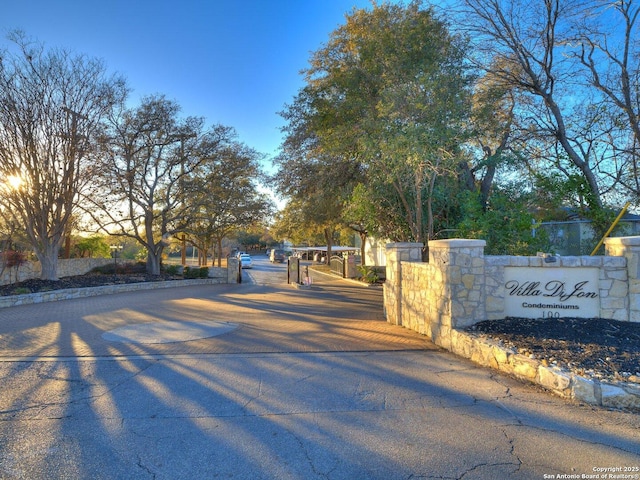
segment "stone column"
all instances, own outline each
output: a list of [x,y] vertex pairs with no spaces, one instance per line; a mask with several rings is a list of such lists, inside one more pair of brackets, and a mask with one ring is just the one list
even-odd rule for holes
[[420,262],[422,258],[422,253],[423,243],[390,243],[386,245],[386,279],[384,285],[384,308],[387,322],[396,325],[402,325],[402,271],[401,262]]
[[628,282],[629,288],[628,292],[629,298],[629,321],[636,322],[640,322],[640,236],[634,236],[630,237],[613,237],[605,239],[605,255],[610,256],[618,256],[625,257],[627,261]]
[[227,283],[231,284],[235,283],[239,283],[239,261],[237,258],[227,257]]
[[432,300],[438,306],[439,315],[440,335],[447,336],[448,330],[452,328],[469,326],[486,318],[485,292],[484,249],[486,242],[482,240],[456,239],[429,241],[429,263],[434,265],[441,273],[431,280],[441,285],[433,285]]

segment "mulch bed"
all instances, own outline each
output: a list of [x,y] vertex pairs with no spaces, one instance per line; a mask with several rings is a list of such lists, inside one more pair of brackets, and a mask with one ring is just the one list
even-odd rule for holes
[[605,380],[629,381],[640,383],[640,323],[601,319],[561,318],[540,319],[508,318],[503,320],[481,322],[467,329],[468,332],[494,341],[521,354],[529,355],[551,365],[555,365],[583,376]]
[[152,275],[144,273],[111,274],[93,273],[84,275],[65,277],[55,281],[51,280],[31,279],[7,285],[0,286],[0,296],[4,296],[33,293],[62,289],[94,287],[108,285],[173,280],[177,277],[166,274],[160,275]]

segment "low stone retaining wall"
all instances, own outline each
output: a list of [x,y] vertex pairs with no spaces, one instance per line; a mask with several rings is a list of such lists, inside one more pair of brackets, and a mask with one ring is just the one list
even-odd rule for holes
[[640,411],[640,385],[631,383],[618,383],[612,384],[589,379],[556,367],[547,366],[541,361],[512,351],[482,338],[478,338],[463,331],[453,329],[450,333],[450,337],[446,344],[446,349],[459,356],[469,359],[477,364],[498,370],[516,378],[541,386],[557,395],[588,404],[611,408],[633,410]]
[[[101,267],[109,264],[113,264],[115,260],[108,258],[76,258],[72,259],[58,259],[58,277],[65,277],[85,274],[97,267]],[[40,278],[41,267],[39,262],[34,262],[28,261],[18,268],[5,269],[0,276],[0,285],[5,285],[33,278]],[[123,260],[119,260],[118,265],[122,264]]]
[[125,292],[146,290],[164,288],[171,288],[198,285],[204,285],[227,284],[227,277],[218,277],[216,278],[183,280],[152,282],[145,282],[122,284],[107,285],[98,287],[78,288],[66,289],[20,295],[4,296],[0,296],[0,308],[4,308],[22,305],[58,301],[70,299],[81,298]]

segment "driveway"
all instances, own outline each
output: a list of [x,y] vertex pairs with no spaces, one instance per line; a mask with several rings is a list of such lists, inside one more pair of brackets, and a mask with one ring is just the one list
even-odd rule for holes
[[444,478],[461,479],[513,479],[572,478],[612,478],[602,469],[640,479],[640,416],[577,405],[468,362],[433,346],[422,335],[384,322],[380,290],[317,277],[311,289],[295,289],[285,283],[277,270],[265,282],[248,272],[254,283],[154,290],[11,308],[0,311],[0,478],[7,479],[372,479]]

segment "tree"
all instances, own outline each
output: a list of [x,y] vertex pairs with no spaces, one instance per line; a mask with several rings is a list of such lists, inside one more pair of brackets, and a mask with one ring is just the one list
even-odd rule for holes
[[122,103],[127,92],[123,78],[107,75],[103,62],[60,50],[46,50],[42,45],[32,42],[22,33],[14,32],[9,36],[14,48],[7,48],[0,52],[0,175],[5,179],[0,200],[4,213],[16,224],[24,227],[30,244],[41,264],[41,279],[57,280],[57,264],[59,251],[81,194],[95,175],[96,138],[102,130],[103,122],[115,106]]
[[527,192],[517,183],[512,185],[498,187],[487,204],[483,205],[474,197],[479,196],[480,192],[464,192],[460,202],[464,211],[462,220],[457,226],[457,233],[464,238],[481,238],[487,242],[485,250],[486,255],[534,255],[539,251],[548,251],[548,240],[543,229],[539,229],[533,234],[536,223],[531,208],[535,196]]
[[103,231],[109,234],[136,240],[147,251],[147,271],[151,274],[159,274],[162,253],[172,235],[186,231],[197,213],[199,205],[193,203],[195,196],[194,183],[207,159],[215,157],[230,141],[233,132],[227,127],[218,124],[206,130],[203,118],[189,117],[183,120],[178,117],[180,105],[161,96],[150,96],[143,99],[139,107],[122,111],[112,118],[110,128],[103,140],[103,162],[101,166],[101,182],[96,184],[97,191],[91,196],[85,197],[86,202],[92,206],[90,214]]
[[88,237],[83,237],[76,242],[74,247],[77,253],[77,256],[81,258],[85,257],[94,258],[108,258],[111,252],[110,246],[107,242],[107,239],[103,236],[97,235],[93,235]]
[[601,209],[607,189],[602,187],[598,171],[605,169],[607,160],[596,147],[596,130],[598,112],[589,106],[594,103],[594,98],[579,81],[578,63],[572,55],[572,20],[582,12],[583,2],[559,0],[540,0],[532,3],[521,0],[463,0],[464,8],[460,19],[474,41],[477,66],[485,70],[502,85],[520,96],[516,109],[521,123],[521,143],[527,148],[531,161],[550,162],[556,170],[567,172],[572,165],[580,172],[590,192],[586,199],[591,209]]
[[211,156],[203,163],[201,175],[194,179],[193,190],[193,200],[197,208],[193,221],[185,229],[194,245],[206,253],[209,246],[216,244],[218,266],[221,266],[222,248],[222,240],[234,230],[250,227],[261,223],[273,213],[273,204],[266,194],[259,191],[258,181],[263,175],[259,162],[261,155],[256,151],[237,141],[232,141],[215,155]]
[[640,59],[637,54],[638,34],[638,21],[640,14],[640,8],[634,0],[626,0],[613,2],[597,0],[588,3],[577,23],[576,29],[575,42],[579,47],[574,55],[586,69],[585,75],[586,81],[602,95],[603,101],[597,108],[598,115],[606,122],[603,126],[608,133],[604,138],[600,137],[601,145],[607,145],[611,152],[611,167],[601,172],[611,182],[618,187],[615,191],[625,199],[630,197],[640,199],[640,106],[640,92],[637,87],[640,77]]
[[[469,78],[464,67],[464,41],[449,34],[446,24],[437,18],[432,8],[422,8],[422,2],[414,1],[408,5],[374,4],[372,10],[355,10],[347,16],[346,23],[333,32],[326,46],[313,53],[310,67],[306,72],[306,84],[284,115],[288,123],[286,147],[291,147],[284,164],[289,175],[306,178],[305,188],[284,189],[283,194],[294,193],[299,198],[305,195],[314,206],[323,204],[313,192],[332,193],[338,205],[330,210],[339,213],[357,183],[367,184],[368,191],[390,193],[393,197],[395,227],[386,230],[400,237],[422,242],[433,236],[438,206],[434,205],[438,178],[454,173],[460,152],[458,147],[465,137],[469,103]],[[388,212],[380,208],[379,224],[388,223]],[[341,172],[355,173],[350,177]]]
[[359,235],[361,243],[361,262],[363,266],[366,264],[366,242],[371,233],[375,233],[379,232],[376,210],[376,206],[373,201],[373,197],[367,189],[365,185],[361,183],[354,188],[352,195],[345,206],[344,217],[347,224]]

